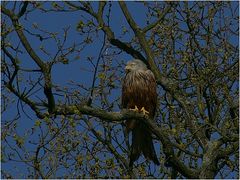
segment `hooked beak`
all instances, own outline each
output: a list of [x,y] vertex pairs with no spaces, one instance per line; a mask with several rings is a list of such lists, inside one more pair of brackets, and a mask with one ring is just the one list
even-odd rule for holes
[[130,72],[130,68],[131,70],[130,66],[126,65],[128,66],[125,66],[125,70],[127,73]]

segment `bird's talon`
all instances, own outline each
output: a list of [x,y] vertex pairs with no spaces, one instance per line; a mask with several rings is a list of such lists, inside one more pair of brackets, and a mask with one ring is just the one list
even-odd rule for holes
[[142,107],[140,111],[145,115],[148,115],[149,113],[147,110],[146,111],[144,107]]
[[139,111],[138,106],[137,108],[136,104],[134,109],[130,108],[130,110],[137,112]]

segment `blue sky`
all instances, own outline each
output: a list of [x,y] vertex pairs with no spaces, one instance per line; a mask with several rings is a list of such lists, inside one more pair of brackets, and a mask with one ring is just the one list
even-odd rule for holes
[[[23,16],[20,21],[30,32],[39,33],[39,31],[33,29],[33,24],[37,25],[43,29],[46,29],[50,32],[58,32],[58,36],[62,41],[64,32],[63,28],[69,27],[69,35],[65,45],[70,46],[75,42],[76,44],[83,41],[86,37],[81,35],[76,30],[76,26],[81,19],[81,15],[88,17],[85,12],[80,12],[66,13],[68,12],[57,13],[53,12],[45,13],[35,10],[28,16],[26,21]],[[103,39],[102,32],[100,32],[98,38],[94,39],[93,43],[89,45],[83,51],[78,54],[80,58],[76,60],[74,55],[69,58],[70,62],[69,64],[56,64],[52,70],[53,83],[56,85],[65,86],[69,86],[70,79],[80,84],[81,83],[90,88],[93,76],[93,72],[83,71],[83,67],[85,69],[91,70],[92,68],[87,60],[88,55],[94,57],[95,61],[93,61],[95,64],[101,47]],[[129,28],[117,2],[113,2],[112,5],[110,25],[115,33],[115,37],[122,37],[122,29],[124,25],[128,30]],[[17,121],[18,127],[17,132],[19,136],[24,136],[25,132],[33,127],[37,118],[34,114],[31,109],[25,106],[24,111],[33,119],[29,119],[20,108],[21,118]],[[47,61],[51,59],[40,51],[39,47],[43,45],[47,48],[48,52],[56,52],[55,42],[51,40],[45,41],[41,41],[36,37],[25,32],[25,33],[33,48],[37,50],[37,54],[43,59]],[[129,10],[140,27],[145,27],[146,10],[143,5],[137,5],[133,2],[129,2],[127,3]],[[21,168],[21,174],[27,171],[27,167],[22,165],[21,163],[9,162],[2,164],[2,169],[11,170],[14,176],[18,177],[19,173],[14,167]],[[31,59],[26,53],[18,54],[21,61],[21,65],[25,68],[37,68],[36,64]],[[16,104],[12,104],[9,108],[9,110],[2,115],[2,123],[11,119],[14,117],[17,110]],[[16,33],[12,33],[10,39],[11,43],[15,46],[19,44],[19,40],[16,35]],[[124,53],[117,57],[125,62],[133,58],[129,55]],[[113,100],[119,97],[121,93],[119,88],[113,92],[111,96]],[[134,32],[130,32],[129,36],[124,36],[123,40],[130,41]],[[38,97],[44,97],[43,92],[38,93]],[[238,39],[233,39],[232,44],[238,43]],[[22,78],[29,78],[29,74],[25,74]],[[37,78],[38,74],[34,75],[31,75],[31,78]],[[34,148],[30,144],[25,147]],[[97,3],[93,3],[95,4],[94,8],[97,8]],[[104,53],[109,53],[107,48]],[[83,92],[84,95],[89,95],[85,92]],[[46,6],[46,7],[50,5],[50,1]],[[13,4],[9,3],[9,8]],[[25,88],[24,83],[21,88]],[[17,99],[13,95],[11,98]],[[121,67],[125,67],[123,63]],[[98,80],[95,85],[98,85]],[[22,45],[19,46],[23,49]],[[23,167],[24,171],[22,171]]]
[[[41,12],[38,10],[34,10],[29,16],[21,18],[20,22],[27,30],[37,34],[40,32],[32,27],[37,25],[37,26],[50,32],[58,32],[57,37],[63,40],[63,35],[64,31],[63,28],[69,27],[69,34],[65,46],[71,46],[74,42],[78,43],[83,41],[85,37],[81,35],[76,31],[76,27],[82,16],[89,17],[86,13],[79,12],[67,13],[66,12],[60,13],[51,12],[47,13]],[[91,44],[86,47],[79,55],[81,59],[75,60],[73,55],[71,61],[68,65],[62,64],[58,64],[53,67],[52,74],[53,84],[61,86],[69,86],[69,82],[72,80],[80,84],[81,83],[90,88],[92,83],[93,73],[81,70],[84,68],[90,70],[92,68],[87,60],[87,56],[91,56],[95,58],[94,62],[95,64],[103,41],[102,32],[99,32],[99,37]],[[16,131],[17,135],[22,137],[29,136],[27,132],[33,127],[37,118],[31,109],[26,105],[22,110],[19,104],[15,103],[8,107],[9,108],[1,117],[3,123],[14,118],[18,108],[20,108],[21,118],[17,120],[17,129]],[[40,45],[46,47],[47,51],[54,54],[57,50],[56,44],[53,40],[39,41],[38,37],[30,35],[29,33],[25,32],[26,36],[30,42],[32,47],[41,58],[47,61],[52,60],[39,49]],[[122,15],[117,3],[113,3],[113,8],[111,14],[111,18],[110,23],[117,37],[121,35],[122,31],[122,26],[123,24],[127,25],[125,19]],[[24,163],[7,161],[9,163],[2,163],[2,169],[5,170],[10,171],[13,177],[26,177],[24,175],[27,171],[27,167]],[[22,67],[28,69],[36,69],[38,68],[29,55],[24,52],[22,55],[20,52],[18,56]],[[19,40],[15,32],[11,34],[9,39],[13,46],[20,45],[20,49],[24,49]],[[143,21],[140,20],[145,18],[141,8],[137,11],[133,10],[133,14],[136,18],[137,21],[140,25]],[[24,74],[22,78],[27,79],[29,78],[34,79],[39,77],[38,73],[34,74]],[[120,89],[113,91],[112,98],[120,97]],[[121,57],[125,62],[133,58],[124,53]],[[38,98],[44,97],[44,93],[40,91],[37,95],[38,97],[34,96],[31,98],[38,100]],[[35,150],[35,146],[25,142],[25,147],[29,149]],[[37,133],[36,131],[34,136],[30,136],[30,140],[38,140]],[[130,9],[134,9],[133,2],[128,3]],[[14,146],[15,142],[9,138],[9,142]],[[11,8],[14,3],[10,2],[7,7]],[[23,83],[20,87],[23,91],[25,87]],[[45,3],[46,8],[52,3]],[[10,23],[9,19],[2,16],[9,23]],[[17,100],[15,96],[11,95],[11,98]],[[97,86],[99,82],[97,80],[96,85]],[[47,33],[44,37],[48,37]],[[86,92],[85,96],[89,96]],[[97,8],[97,3],[93,3],[96,5]],[[105,53],[108,53],[107,49]]]

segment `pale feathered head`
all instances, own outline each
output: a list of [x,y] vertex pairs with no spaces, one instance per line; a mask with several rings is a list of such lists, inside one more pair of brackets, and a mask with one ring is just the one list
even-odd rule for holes
[[129,72],[141,70],[147,70],[147,68],[146,64],[144,64],[141,60],[137,59],[135,59],[130,61],[129,61],[125,67],[125,69],[127,73]]

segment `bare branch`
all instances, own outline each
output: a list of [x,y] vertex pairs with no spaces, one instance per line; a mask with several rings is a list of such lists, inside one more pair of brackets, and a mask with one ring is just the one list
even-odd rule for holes
[[18,18],[19,18],[24,15],[24,14],[26,11],[28,5],[28,1],[24,1],[23,4],[23,5],[19,13],[18,14]]
[[143,27],[143,31],[142,29],[143,33],[146,33],[147,32],[158,25],[159,24],[165,19],[165,17],[170,11],[172,7],[172,6],[171,2],[170,5],[166,8],[164,10],[158,18],[159,19],[155,22],[151,24],[150,24],[144,28]]
[[40,58],[35,52],[32,48],[29,42],[24,34],[22,30],[22,26],[21,25],[18,21],[18,16],[17,16],[7,9],[5,7],[1,6],[3,13],[7,15],[12,21],[14,27],[18,35],[18,36],[26,50],[38,66],[39,66],[43,73],[45,81],[44,92],[48,100],[48,105],[49,111],[50,113],[54,111],[55,106],[55,102],[51,86],[52,88],[51,76],[50,72],[51,70],[51,66],[43,62]]
[[173,146],[171,143],[171,141],[168,137],[164,132],[165,131],[161,129],[154,123],[149,119],[142,114],[141,114],[127,110],[124,110],[120,112],[107,112],[103,110],[94,108],[87,106],[83,105],[81,106],[63,106],[56,109],[57,114],[69,115],[78,113],[79,111],[79,115],[83,114],[87,114],[96,117],[100,118],[102,120],[109,122],[121,122],[125,120],[132,119],[137,119],[142,121],[148,125],[152,132],[156,135],[163,145],[163,150],[169,163],[172,166],[182,174],[187,177],[190,178],[197,178],[197,172],[188,168],[174,155]]

